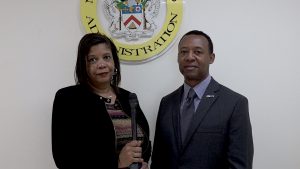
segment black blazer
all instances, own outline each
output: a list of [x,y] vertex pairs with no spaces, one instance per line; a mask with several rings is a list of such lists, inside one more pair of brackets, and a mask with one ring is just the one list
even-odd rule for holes
[[156,125],[156,129],[153,148],[151,169],[251,169],[253,157],[253,145],[251,125],[250,123],[247,98],[221,85],[212,79],[208,87],[205,92],[190,126],[186,141],[182,143],[181,138],[179,122],[180,105],[183,92],[183,86],[172,93],[162,98],[159,109]]
[[[57,92],[53,103],[52,126],[52,148],[54,160],[58,168],[63,169],[72,169],[76,168],[89,169],[101,168],[106,169],[117,169],[118,161],[118,156],[116,152],[116,144],[115,133],[113,125],[109,115],[106,110],[104,101],[101,100],[100,97],[92,92],[86,87],[80,85],[76,85],[61,89]],[[145,161],[149,161],[151,150],[151,144],[149,140],[149,128],[148,123],[140,107],[138,106],[136,120],[145,133],[145,140],[142,145],[143,151],[143,157]],[[128,98],[130,92],[120,88],[117,95],[124,112],[129,116],[131,116]]]

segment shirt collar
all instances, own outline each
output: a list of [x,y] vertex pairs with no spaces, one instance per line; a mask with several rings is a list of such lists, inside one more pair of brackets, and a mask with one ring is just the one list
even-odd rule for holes
[[[197,94],[197,98],[200,99],[201,99],[205,92],[205,91],[211,80],[211,76],[209,74],[204,80],[199,83],[194,87],[193,88],[196,94]],[[184,92],[183,96],[184,100],[186,98],[189,91],[191,87],[188,84],[184,83]]]

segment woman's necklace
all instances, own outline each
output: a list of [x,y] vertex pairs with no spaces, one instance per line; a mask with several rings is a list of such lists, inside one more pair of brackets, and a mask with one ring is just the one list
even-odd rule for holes
[[112,101],[112,96],[104,97],[100,96],[100,99],[107,103],[111,103]]
[[109,88],[101,91],[96,89],[96,93],[100,96],[100,99],[108,103],[111,103],[115,96],[115,95],[112,88],[110,86]]

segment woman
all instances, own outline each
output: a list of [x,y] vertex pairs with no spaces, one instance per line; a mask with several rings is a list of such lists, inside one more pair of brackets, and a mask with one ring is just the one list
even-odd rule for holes
[[120,65],[116,47],[111,40],[104,35],[96,33],[89,33],[84,36],[79,43],[78,50],[75,75],[76,85],[67,87],[59,90],[56,94],[53,105],[52,126],[52,144],[53,156],[57,167],[61,169],[70,168],[90,169],[88,168],[108,169],[127,168],[133,163],[141,163],[143,169],[148,168],[147,162],[149,159],[151,151],[151,144],[149,140],[149,128],[148,123],[140,107],[136,107],[136,119],[138,126],[138,141],[132,141],[131,124],[131,108],[128,100],[130,92],[118,87],[121,79],[120,69]]

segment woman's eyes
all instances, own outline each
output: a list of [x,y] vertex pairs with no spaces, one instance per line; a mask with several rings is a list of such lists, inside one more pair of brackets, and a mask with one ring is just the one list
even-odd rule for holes
[[102,58],[105,60],[109,60],[113,57],[109,55],[105,56]]
[[[88,57],[87,60],[88,63],[93,63],[97,62],[100,58],[98,57]],[[110,55],[105,55],[107,56],[103,56],[102,58],[104,61],[108,61],[112,59],[112,56]]]
[[90,57],[92,58],[88,58],[87,60],[89,63],[93,63],[97,61],[98,60],[94,57]]

